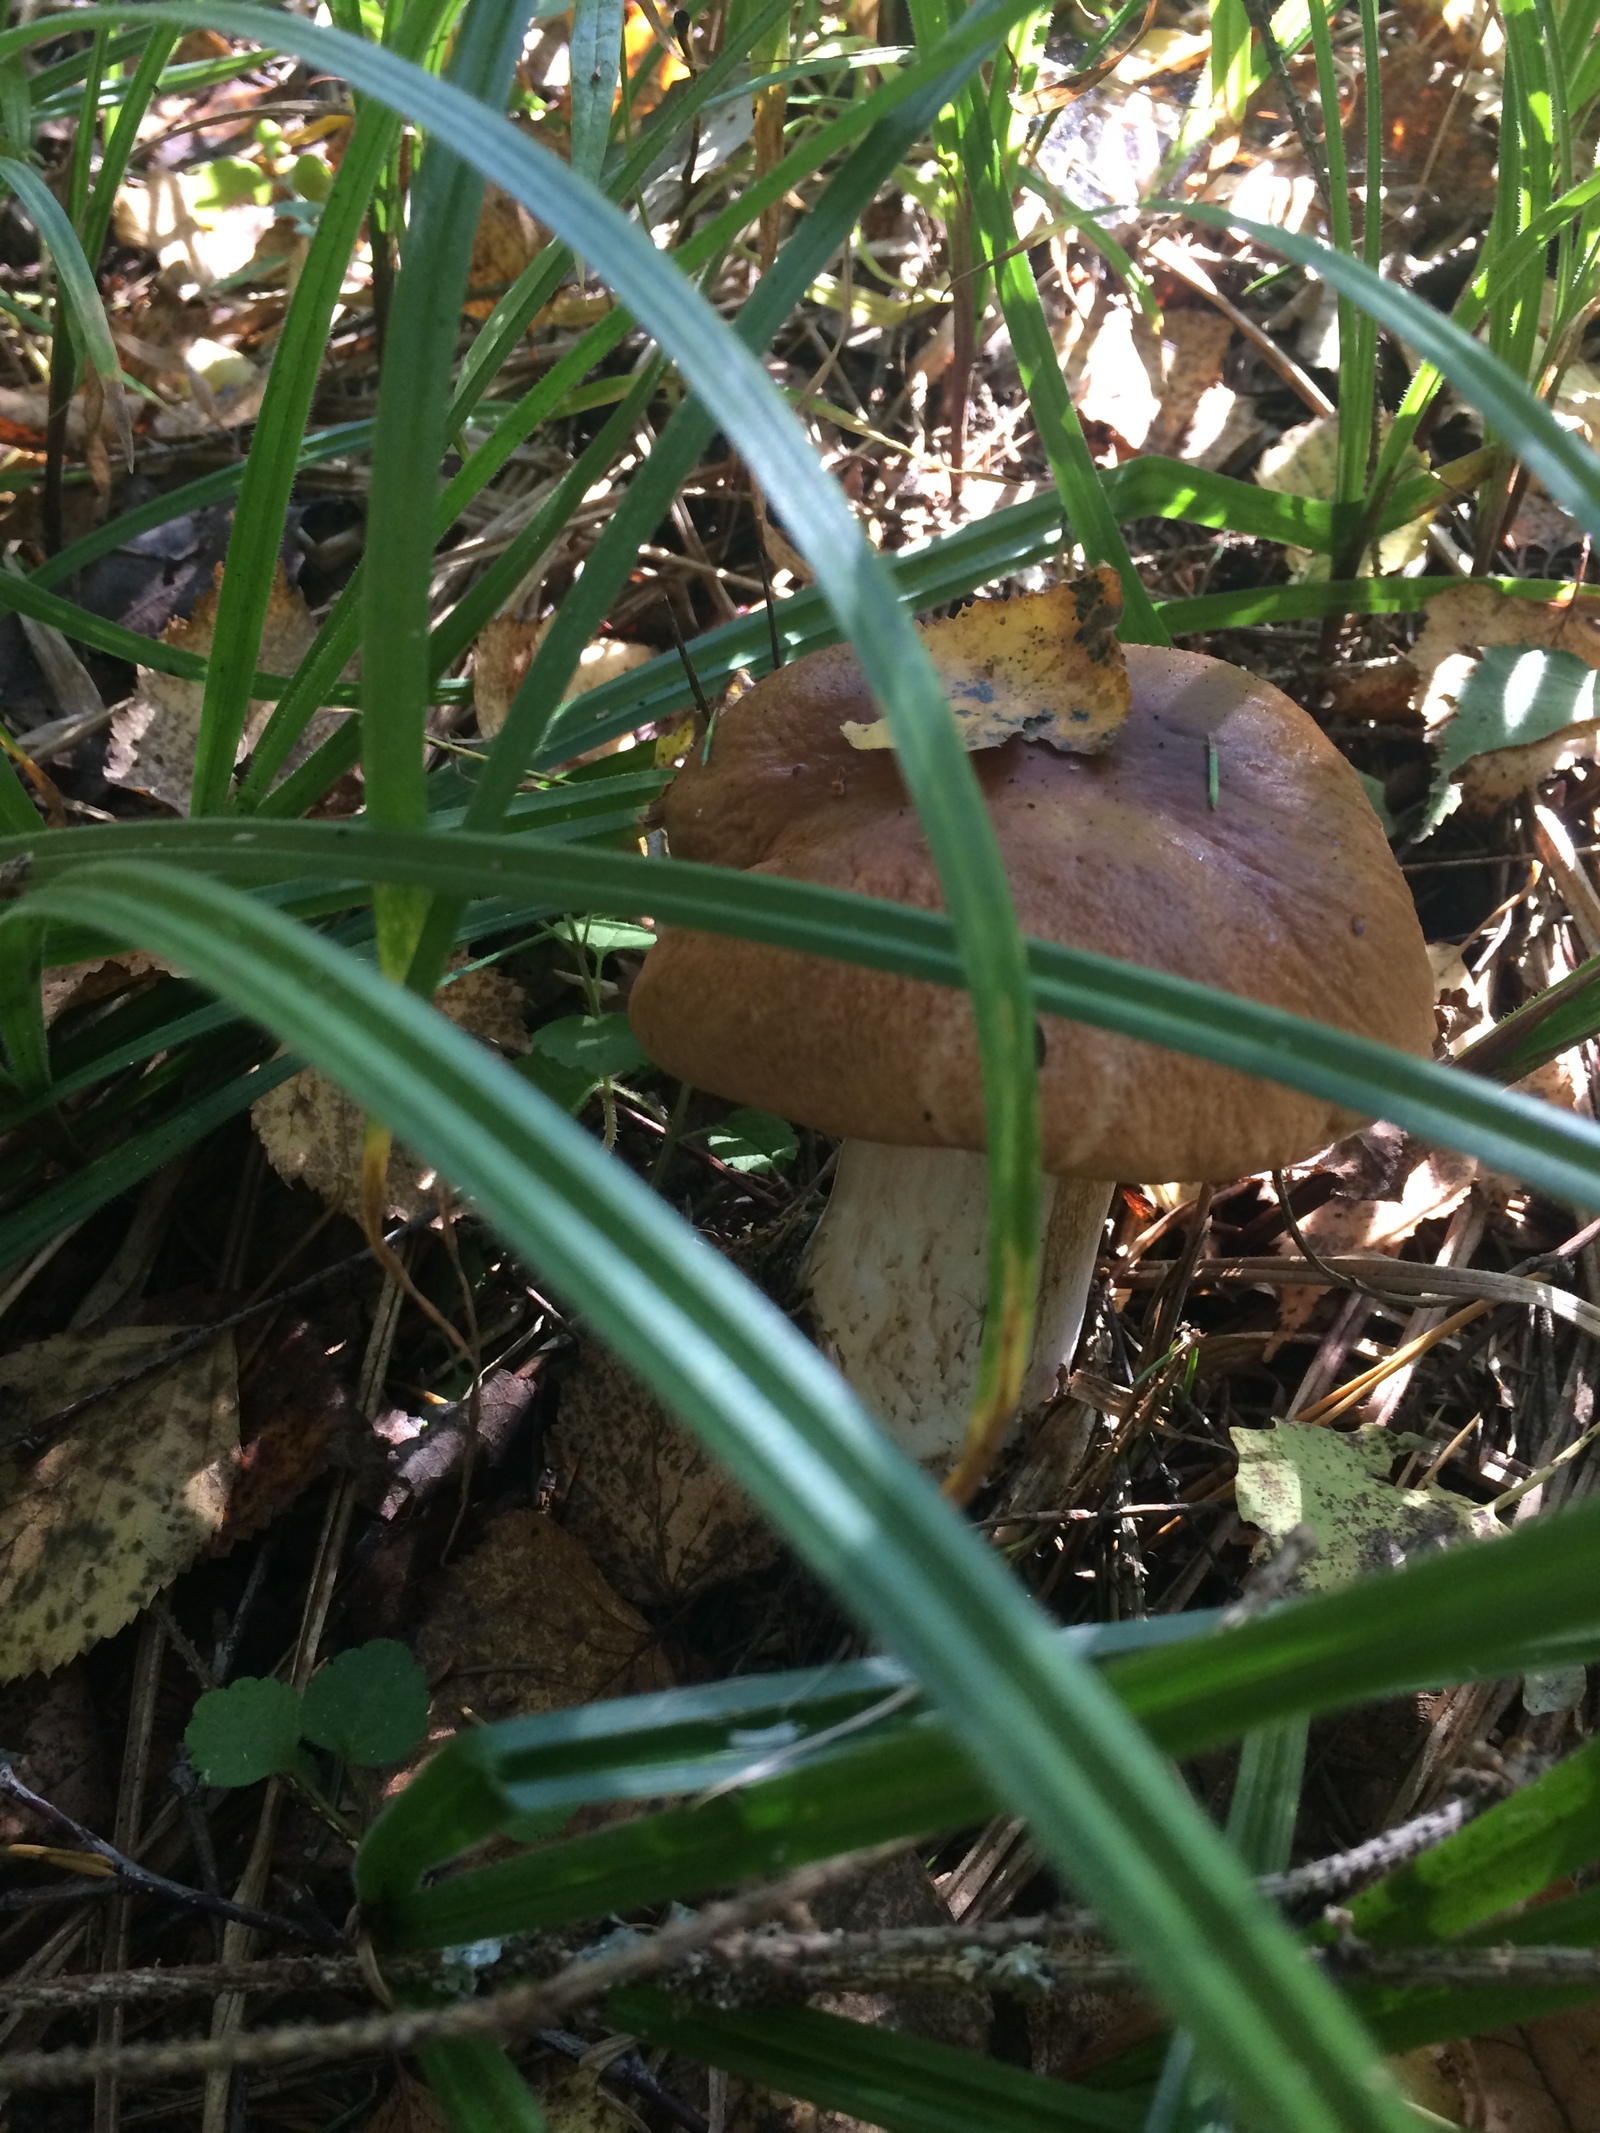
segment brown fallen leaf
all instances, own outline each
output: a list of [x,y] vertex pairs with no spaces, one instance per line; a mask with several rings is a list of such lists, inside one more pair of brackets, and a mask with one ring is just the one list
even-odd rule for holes
[[[492,619],[476,640],[473,658],[474,694],[479,731],[487,740],[499,732],[510,706],[554,618],[528,624],[503,616]],[[586,646],[561,701],[566,702],[654,658],[651,648],[614,638],[599,638]]]
[[454,1731],[471,1715],[490,1719],[568,1708],[597,1700],[672,1687],[674,1677],[651,1628],[606,1582],[577,1538],[538,1512],[521,1508],[495,1518],[480,1545],[440,1575],[417,1644],[418,1655],[436,1687],[433,1728]]
[[[106,772],[108,782],[147,794],[181,814],[188,811],[199,735],[204,685],[140,667],[135,694],[118,707],[113,717]],[[281,562],[277,566],[258,659],[258,671],[292,675],[317,633],[302,595],[289,587]],[[214,587],[204,594],[189,617],[167,624],[161,641],[206,658],[211,651],[222,573],[219,565]],[[334,728],[344,715],[335,710],[316,713],[289,757],[284,770],[295,768]],[[240,760],[248,755],[274,707],[267,701],[253,701],[238,752]]]
[[[1600,2133],[1600,2005],[1591,2004],[1508,2029],[1435,2047],[1430,2055],[1439,2083],[1429,2107],[1483,2133]],[[1448,2108],[1452,2091],[1457,2109]]]
[[[1111,568],[1104,566],[1034,599],[1027,628],[1020,633],[1008,602],[979,601],[950,617],[923,624],[919,631],[945,688],[967,749],[996,747],[1017,734],[1069,753],[1094,753],[1110,745],[1128,710],[1132,694],[1125,661],[1115,634],[1122,612],[1120,583]],[[873,750],[893,747],[886,719],[866,723],[847,720],[840,729],[853,749]]]
[[[286,1182],[308,1185],[327,1205],[359,1220],[366,1115],[362,1107],[319,1071],[307,1068],[265,1093],[251,1108],[251,1121],[271,1165]],[[462,973],[441,987],[433,1003],[460,1028],[501,1053],[516,1056],[528,1050],[529,1038],[522,1016],[524,996],[520,987],[496,969],[486,967]],[[398,1144],[391,1153],[388,1176],[388,1211],[394,1219],[410,1220],[434,1205],[433,1174]]]
[[628,1599],[642,1605],[676,1604],[701,1589],[760,1569],[777,1556],[778,1539],[749,1501],[692,1434],[680,1426],[605,1349],[588,1342],[562,1385],[558,1420],[547,1438],[547,1456],[563,1482],[563,1523],[582,1540],[610,1582]]
[[443,2107],[427,2084],[401,2068],[393,2087],[370,2118],[365,2121],[364,2133],[449,2133],[450,2124]]
[[[160,1372],[104,1397],[40,1454],[0,1450],[0,1680],[54,1668],[123,1627],[192,1560],[223,1523],[238,1453],[237,1367],[232,1337],[225,1335]],[[56,1336],[0,1359],[0,1395],[8,1441],[80,1397],[114,1380],[182,1335],[184,1327],[143,1327]]]
[[[1404,1177],[1379,1197],[1351,1197],[1340,1192],[1299,1220],[1302,1233],[1320,1256],[1367,1252],[1396,1256],[1422,1223],[1446,1217],[1464,1200],[1480,1170],[1472,1158],[1406,1141]],[[1303,1327],[1327,1290],[1319,1286],[1285,1288],[1279,1293],[1277,1330],[1268,1358],[1281,1340]],[[1285,1232],[1276,1248],[1286,1256],[1297,1257],[1300,1249]]]
[[495,185],[486,185],[474,238],[468,277],[469,295],[462,308],[469,318],[484,319],[490,315],[501,293],[525,271],[542,247],[543,239],[538,223],[518,201]]

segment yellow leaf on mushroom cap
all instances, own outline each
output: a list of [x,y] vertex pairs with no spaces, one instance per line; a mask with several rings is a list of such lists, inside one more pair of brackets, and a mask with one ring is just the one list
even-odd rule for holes
[[[1125,661],[1115,634],[1122,610],[1120,585],[1113,570],[1104,567],[1027,601],[1024,622],[1009,601],[984,601],[920,628],[969,752],[995,747],[1016,736],[1043,742],[1063,753],[1094,754],[1109,745],[1127,714],[1132,696]],[[893,747],[886,720],[844,723],[840,729],[852,748],[868,751]]]

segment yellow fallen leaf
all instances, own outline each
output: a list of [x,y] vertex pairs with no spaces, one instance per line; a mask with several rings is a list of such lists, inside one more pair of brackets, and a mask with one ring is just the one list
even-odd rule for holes
[[[1105,566],[1026,603],[1026,620],[1007,601],[981,601],[952,616],[920,628],[969,752],[1000,745],[1014,737],[1044,742],[1064,753],[1094,753],[1110,744],[1130,707],[1130,683],[1115,631],[1123,609],[1117,574]],[[893,747],[886,720],[844,723],[840,729],[853,749],[872,750]]]

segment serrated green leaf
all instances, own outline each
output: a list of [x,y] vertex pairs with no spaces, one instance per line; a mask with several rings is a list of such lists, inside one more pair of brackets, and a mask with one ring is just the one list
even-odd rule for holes
[[304,1693],[300,1727],[306,1739],[358,1766],[375,1767],[399,1762],[414,1751],[426,1734],[429,1698],[425,1674],[413,1654],[396,1640],[377,1639],[338,1655],[314,1674]]
[[600,1079],[649,1068],[649,1059],[634,1037],[626,1013],[609,1012],[594,1016],[578,1015],[559,1018],[538,1028],[531,1039],[535,1053],[559,1066],[587,1076],[592,1084]]
[[301,1735],[301,1697],[290,1685],[274,1678],[243,1677],[225,1687],[205,1692],[198,1701],[184,1736],[191,1759],[205,1783],[223,1787],[244,1787],[293,1767]]

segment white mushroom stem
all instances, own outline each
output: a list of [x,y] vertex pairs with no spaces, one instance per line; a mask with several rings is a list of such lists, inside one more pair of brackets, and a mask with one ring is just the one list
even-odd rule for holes
[[[833,1191],[803,1268],[816,1337],[892,1438],[919,1464],[941,1473],[954,1462],[963,1445],[976,1387],[986,1299],[987,1158],[978,1152],[893,1146],[847,1139],[840,1151]],[[1042,1256],[1037,1320],[1019,1412],[1048,1398],[1077,1341],[1111,1195],[1110,1183],[1044,1177],[1042,1183]]]

